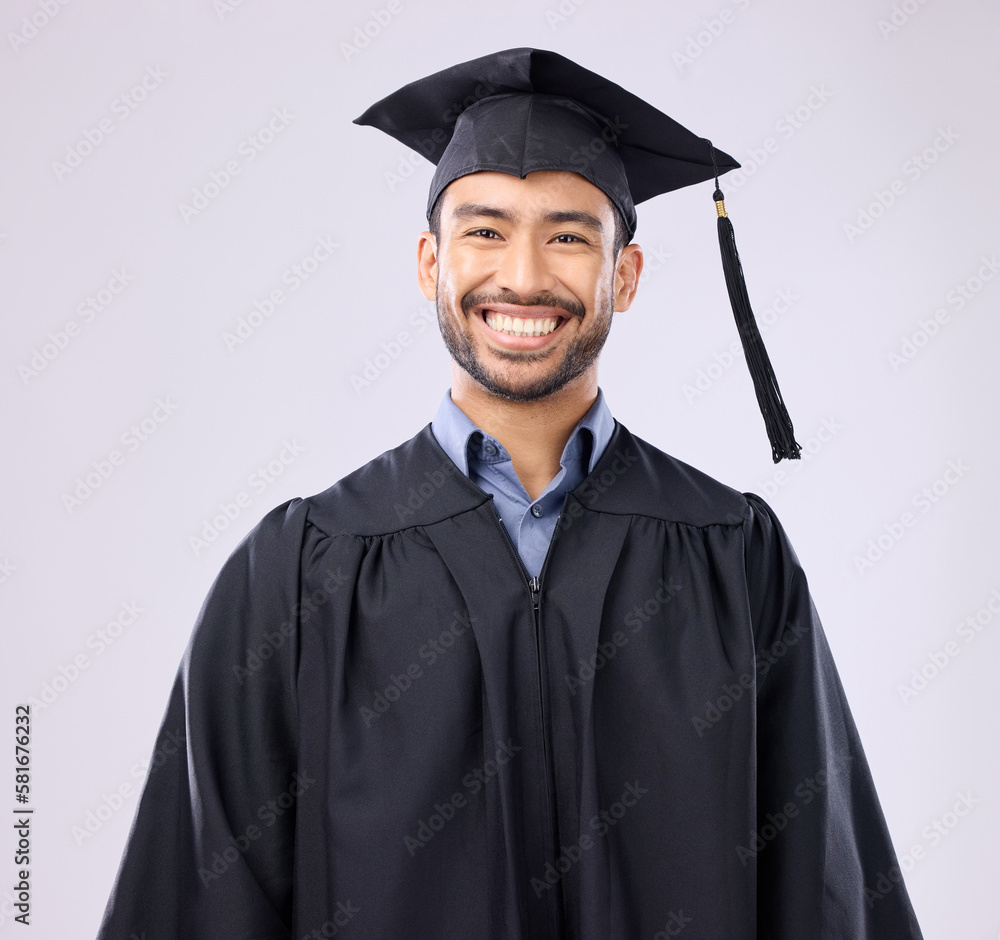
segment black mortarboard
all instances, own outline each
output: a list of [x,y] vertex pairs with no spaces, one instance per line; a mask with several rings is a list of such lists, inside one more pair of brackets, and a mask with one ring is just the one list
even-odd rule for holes
[[437,166],[428,196],[427,217],[447,185],[461,176],[480,171],[502,171],[522,178],[535,170],[566,170],[578,173],[603,191],[623,215],[630,240],[636,228],[635,205],[656,195],[715,178],[720,240],[727,285],[758,399],[770,437],[774,460],[799,456],[799,449],[749,305],[732,231],[718,187],[718,175],[739,166],[733,158],[622,87],[554,52],[523,47],[499,52],[459,64],[410,83],[371,106],[354,123],[376,127],[425,156]]

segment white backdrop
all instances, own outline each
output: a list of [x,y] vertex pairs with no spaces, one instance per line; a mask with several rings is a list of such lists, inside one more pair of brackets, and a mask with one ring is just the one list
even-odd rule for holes
[[[626,86],[737,157],[747,169],[723,179],[753,302],[807,460],[774,468],[744,363],[729,358],[735,332],[720,269],[710,183],[640,205],[638,236],[648,263],[636,305],[618,318],[602,360],[601,383],[614,414],[643,438],[774,505],[801,557],[832,645],[926,938],[986,940],[1000,935],[995,885],[1000,824],[995,679],[1000,639],[996,408],[1000,232],[997,227],[998,7],[983,0],[874,0],[812,5],[762,0],[706,0],[670,5],[652,0],[352,0],[348,2],[9,0],[0,14],[2,362],[3,524],[0,531],[3,703],[12,754],[15,705],[31,700],[32,912],[28,937],[92,937],[111,887],[170,686],[204,594],[230,551],[267,510],[293,496],[313,494],[430,421],[450,374],[431,309],[416,290],[414,256],[432,167],[389,138],[350,120],[399,85],[464,59],[520,44],[556,50]],[[11,910],[13,831],[5,826],[0,865],[0,936],[21,936]],[[0,802],[15,809],[12,771]]]

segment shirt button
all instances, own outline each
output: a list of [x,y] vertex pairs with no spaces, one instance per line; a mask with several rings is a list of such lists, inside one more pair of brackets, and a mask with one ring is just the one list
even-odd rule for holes
[[484,446],[484,450],[487,455],[491,457],[496,455],[498,451],[497,447],[491,442],[487,442]]
[[537,504],[531,506],[531,513],[534,517],[538,518],[543,515],[543,510],[541,506]]

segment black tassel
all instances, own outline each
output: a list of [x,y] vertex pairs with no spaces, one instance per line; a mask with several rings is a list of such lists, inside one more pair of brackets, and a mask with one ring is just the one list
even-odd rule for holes
[[[801,448],[794,438],[793,426],[784,403],[768,356],[754,318],[736,245],[733,227],[726,213],[723,195],[716,175],[716,189],[714,194],[718,215],[718,230],[724,273],[732,307],[760,409],[764,419],[772,450],[773,461],[777,463],[782,459],[800,459]],[[714,147],[712,153],[714,164]]]

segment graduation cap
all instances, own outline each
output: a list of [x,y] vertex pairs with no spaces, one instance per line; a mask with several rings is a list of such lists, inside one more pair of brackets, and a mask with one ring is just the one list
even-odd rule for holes
[[743,348],[772,447],[773,461],[799,457],[801,452],[750,306],[733,231],[718,182],[719,175],[740,166],[734,159],[629,91],[554,52],[519,46],[459,64],[410,83],[371,106],[353,122],[376,127],[418,152],[436,165],[427,203],[427,219],[447,184],[462,176],[479,171],[499,171],[522,177],[536,170],[568,170],[579,174],[603,191],[622,215],[630,241],[636,229],[636,204],[660,194],[714,178],[719,239],[726,281]]

